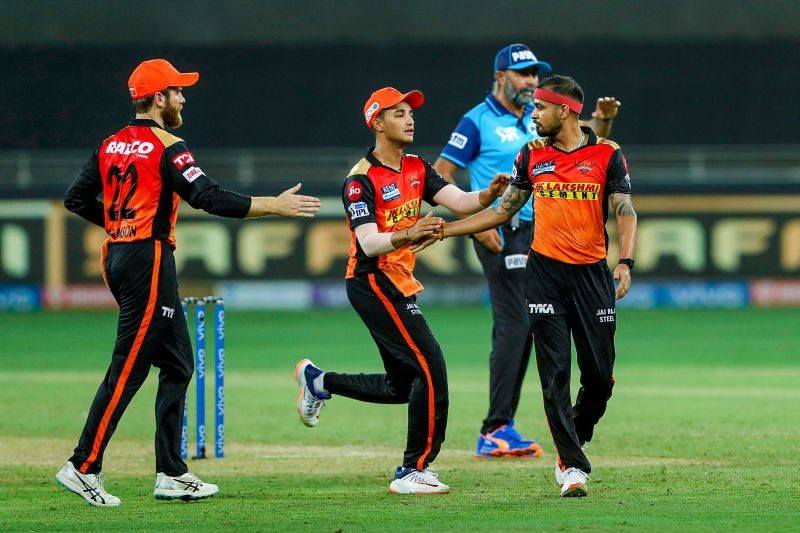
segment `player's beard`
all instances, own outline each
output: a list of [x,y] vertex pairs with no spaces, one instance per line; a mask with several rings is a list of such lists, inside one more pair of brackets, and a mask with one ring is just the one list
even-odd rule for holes
[[541,137],[553,137],[559,133],[561,129],[562,124],[561,120],[557,119],[554,123],[550,128],[546,128],[539,123],[535,123],[536,133]]
[[162,113],[162,118],[166,126],[174,129],[180,127],[182,123],[182,118],[179,105],[172,105],[168,102]]
[[504,91],[506,99],[521,108],[531,103],[533,99],[534,88],[529,88],[527,87],[517,92],[511,83],[507,82],[504,86]]

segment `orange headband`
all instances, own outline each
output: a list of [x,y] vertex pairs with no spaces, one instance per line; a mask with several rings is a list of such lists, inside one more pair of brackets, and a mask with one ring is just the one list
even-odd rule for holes
[[583,104],[577,100],[543,89],[537,88],[534,92],[534,98],[558,105],[566,105],[575,113],[580,114]]

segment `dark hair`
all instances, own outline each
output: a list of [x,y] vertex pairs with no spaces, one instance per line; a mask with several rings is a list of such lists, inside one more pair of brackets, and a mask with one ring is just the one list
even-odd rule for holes
[[570,77],[559,75],[552,75],[540,83],[539,83],[538,87],[555,93],[564,96],[568,97],[583,103],[584,101],[584,93],[577,81]]
[[[152,95],[138,99],[134,100],[133,102],[134,111],[137,113],[145,113],[149,112],[152,108],[156,94],[152,94]],[[168,87],[161,91],[157,91],[168,97],[170,92],[175,90],[174,87]]]

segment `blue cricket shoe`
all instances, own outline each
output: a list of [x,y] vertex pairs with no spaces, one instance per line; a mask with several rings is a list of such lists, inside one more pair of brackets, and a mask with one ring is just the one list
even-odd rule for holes
[[534,440],[526,439],[519,434],[514,427],[514,422],[512,419],[510,422],[502,426],[487,434],[480,434],[478,437],[475,456],[479,458],[520,457],[537,457],[543,455],[543,448]]

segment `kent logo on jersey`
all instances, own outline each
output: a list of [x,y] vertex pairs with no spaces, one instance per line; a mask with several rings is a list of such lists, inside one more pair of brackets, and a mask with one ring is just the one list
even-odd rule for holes
[[555,161],[549,160],[551,161],[547,161],[538,163],[534,166],[532,174],[535,176],[546,173],[555,173]]
[[382,199],[387,202],[396,199],[400,197],[401,195],[400,191],[395,183],[385,186],[381,187],[382,195]]

